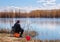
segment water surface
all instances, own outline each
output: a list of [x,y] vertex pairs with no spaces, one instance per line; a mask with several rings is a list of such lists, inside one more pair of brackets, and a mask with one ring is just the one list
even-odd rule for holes
[[29,31],[33,30],[37,32],[39,34],[34,38],[36,39],[40,39],[45,40],[46,39],[51,40],[51,39],[55,40],[56,39],[60,39],[60,18],[0,18],[0,28],[7,29],[11,30],[11,28],[17,20],[20,20],[21,27],[25,30],[31,30]]

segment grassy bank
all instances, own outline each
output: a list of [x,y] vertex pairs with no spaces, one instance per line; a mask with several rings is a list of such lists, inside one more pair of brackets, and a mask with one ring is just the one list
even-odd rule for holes
[[21,38],[11,37],[11,34],[1,33],[0,34],[0,42],[60,42],[60,40],[40,40],[32,39],[31,37],[30,41],[27,41],[25,37],[23,38]]

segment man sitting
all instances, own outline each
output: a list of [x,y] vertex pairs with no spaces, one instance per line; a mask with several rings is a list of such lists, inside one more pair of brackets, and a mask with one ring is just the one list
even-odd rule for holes
[[20,32],[20,36],[21,38],[24,31],[21,27],[19,23],[20,23],[19,19],[14,25],[12,28],[13,28],[13,32],[16,33],[18,33],[19,34]]

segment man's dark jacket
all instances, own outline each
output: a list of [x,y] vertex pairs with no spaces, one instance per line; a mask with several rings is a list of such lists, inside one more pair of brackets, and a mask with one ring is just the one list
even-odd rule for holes
[[15,33],[19,33],[21,29],[21,28],[20,24],[16,23],[15,23],[13,27]]

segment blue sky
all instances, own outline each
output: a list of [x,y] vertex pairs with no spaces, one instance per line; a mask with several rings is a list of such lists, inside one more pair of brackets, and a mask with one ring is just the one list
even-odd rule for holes
[[0,7],[11,7],[11,6],[20,8],[29,9],[47,9],[56,8],[60,8],[60,0],[0,0]]
[[15,6],[19,7],[30,6],[35,6],[39,4],[35,1],[37,0],[0,0],[0,6]]

